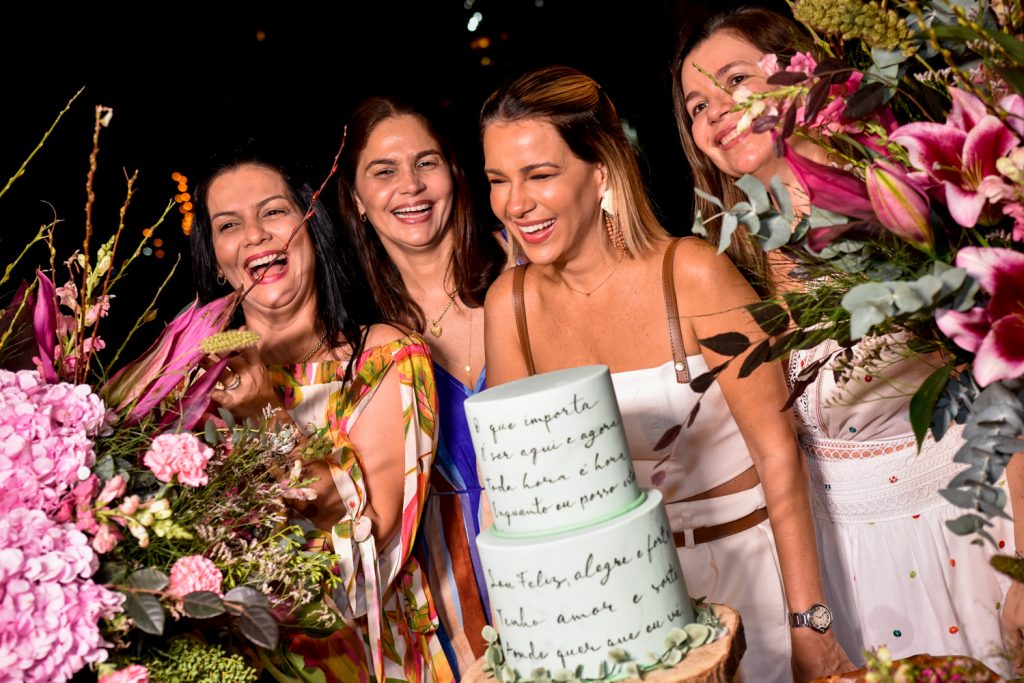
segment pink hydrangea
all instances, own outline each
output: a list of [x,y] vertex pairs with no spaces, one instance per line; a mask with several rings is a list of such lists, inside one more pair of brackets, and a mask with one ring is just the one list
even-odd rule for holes
[[41,511],[19,508],[0,514],[0,670],[10,674],[13,680],[56,682],[67,681],[78,671],[89,665],[105,661],[108,653],[99,628],[99,621],[118,613],[125,597],[91,581],[98,562],[86,536],[71,525],[55,523]]
[[193,487],[204,486],[208,480],[205,470],[207,463],[213,454],[212,450],[189,432],[179,434],[163,434],[155,438],[144,457],[144,463],[160,481],[170,482],[176,475],[179,483]]
[[193,592],[200,591],[207,591],[222,595],[221,589],[223,577],[220,571],[212,561],[199,555],[193,555],[180,558],[173,565],[170,574],[167,592],[180,599]]
[[49,513],[57,509],[66,495],[90,476],[90,468],[95,462],[92,438],[106,428],[106,411],[103,403],[89,386],[63,383],[46,384],[37,371],[0,371],[0,514],[17,507],[37,508]]
[[99,677],[98,683],[149,683],[149,673],[147,668],[141,665],[130,665],[130,666],[112,673],[106,674]]

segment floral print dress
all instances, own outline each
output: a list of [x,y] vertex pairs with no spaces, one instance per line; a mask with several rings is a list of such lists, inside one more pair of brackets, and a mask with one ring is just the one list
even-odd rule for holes
[[[385,344],[365,349],[353,368],[351,380],[343,382],[348,361],[326,361],[270,367],[271,380],[281,393],[285,408],[303,429],[327,435],[335,445],[331,466],[335,486],[349,513],[335,524],[329,537],[321,533],[320,548],[340,555],[338,571],[343,583],[334,590],[333,599],[346,625],[326,638],[295,635],[286,636],[289,653],[303,657],[305,666],[322,670],[328,682],[380,681],[443,682],[454,679],[437,637],[438,620],[428,590],[425,573],[411,553],[426,499],[437,439],[435,427],[437,396],[428,347],[419,335],[411,334]],[[389,372],[398,374],[404,420],[405,470],[401,530],[383,547],[378,547],[365,512],[368,499],[361,458],[348,435]]]

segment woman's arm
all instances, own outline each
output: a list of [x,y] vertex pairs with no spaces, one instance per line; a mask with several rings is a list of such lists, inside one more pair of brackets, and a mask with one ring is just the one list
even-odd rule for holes
[[[776,543],[788,607],[791,612],[805,611],[814,603],[825,603],[809,497],[809,483],[805,460],[799,448],[792,415],[784,409],[788,394],[780,362],[763,363],[746,378],[739,378],[739,371],[749,349],[718,376],[718,382],[745,441],[765,492],[768,513]],[[743,307],[758,300],[755,293],[727,257],[717,255],[713,247],[699,240],[683,240],[675,259],[676,285],[684,327],[688,347],[695,348],[698,340],[729,332],[742,332],[752,341],[751,347],[766,337]],[[792,628],[795,665],[801,678],[829,674],[852,667],[834,639],[834,633],[819,634],[810,628]],[[729,359],[706,347],[700,347],[709,367],[713,368]],[[836,620],[847,615],[836,614]]]
[[[1003,640],[1011,656],[1011,662],[1015,667],[1015,673],[1021,673],[1022,669],[1019,664],[1024,647],[1024,583],[1014,580],[1008,587],[1000,617]],[[1012,456],[1006,468],[1006,478],[1010,501],[1011,513],[1013,518],[1014,540],[1017,557],[1024,557],[1024,520],[1024,500],[1024,453],[1017,453]]]

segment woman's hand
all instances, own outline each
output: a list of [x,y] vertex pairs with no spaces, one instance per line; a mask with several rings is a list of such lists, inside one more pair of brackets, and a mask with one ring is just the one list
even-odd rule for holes
[[819,633],[809,628],[800,627],[790,629],[792,645],[791,663],[795,682],[802,683],[821,677],[850,671],[856,668],[836,640],[833,632]]
[[268,406],[280,406],[280,401],[274,390],[265,366],[259,356],[258,350],[253,346],[241,350],[231,357],[219,380],[222,388],[211,391],[211,398],[239,419],[252,418],[258,421],[262,419],[264,409]]

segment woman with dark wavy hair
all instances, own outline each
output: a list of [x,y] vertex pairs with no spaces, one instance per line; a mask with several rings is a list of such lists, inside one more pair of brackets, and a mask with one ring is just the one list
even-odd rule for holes
[[488,505],[481,505],[482,492],[463,408],[464,399],[484,389],[485,378],[483,299],[487,289],[505,266],[506,257],[496,237],[481,227],[474,218],[468,184],[447,137],[422,110],[394,98],[372,97],[359,104],[347,121],[347,142],[339,164],[338,197],[343,224],[357,256],[368,272],[371,293],[386,317],[421,331],[432,351],[439,398],[439,439],[424,523],[416,554],[429,570],[430,585],[443,628],[442,639],[450,661],[464,672],[487,648],[480,631],[490,620],[485,588],[474,539],[487,523]]
[[286,630],[281,645],[292,657],[272,656],[276,668],[267,667],[267,673],[292,672],[296,659],[328,681],[452,681],[453,677],[437,636],[423,570],[413,555],[435,449],[436,394],[429,352],[421,336],[406,329],[378,322],[365,304],[327,211],[317,203],[306,216],[314,192],[280,166],[251,152],[221,163],[194,189],[195,220],[190,238],[197,284],[208,299],[217,289],[246,291],[240,306],[246,328],[259,334],[258,346],[235,353],[211,397],[239,420],[268,421],[277,454],[299,453],[298,449],[311,435],[324,435],[334,446],[329,456],[304,463],[304,476],[312,479],[313,500],[290,500],[294,523],[304,528],[308,552],[323,552],[337,558],[338,586],[323,586],[322,608],[338,616],[338,629],[321,638]]

